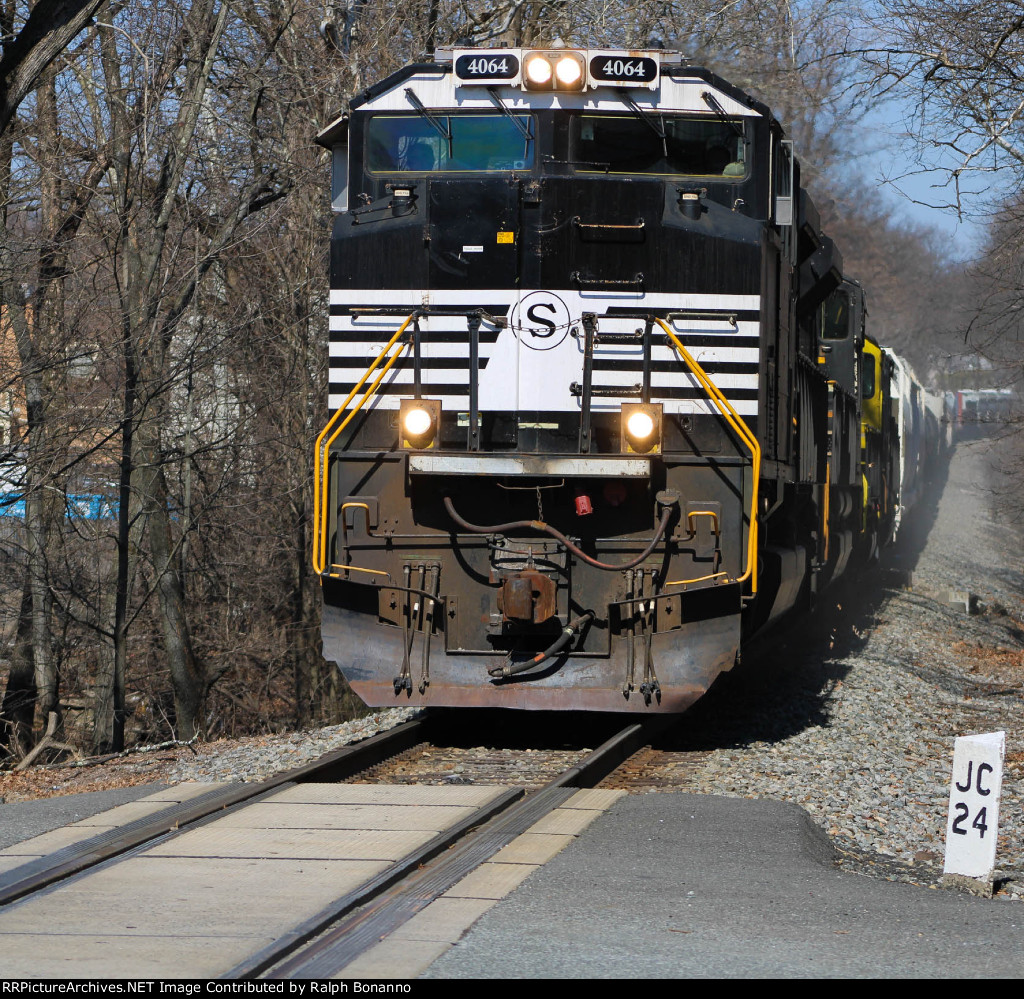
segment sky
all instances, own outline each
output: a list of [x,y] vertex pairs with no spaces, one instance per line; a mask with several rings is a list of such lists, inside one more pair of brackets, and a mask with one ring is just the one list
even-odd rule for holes
[[864,164],[868,179],[874,181],[897,217],[934,230],[952,258],[965,261],[975,258],[982,248],[987,224],[987,206],[994,196],[991,190],[981,190],[980,177],[973,178],[970,188],[965,184],[961,191],[962,215],[959,219],[955,210],[939,207],[953,200],[954,192],[946,183],[949,174],[940,170],[925,171],[906,131],[899,108],[889,104],[864,120],[861,125],[873,138],[868,143],[874,151]]

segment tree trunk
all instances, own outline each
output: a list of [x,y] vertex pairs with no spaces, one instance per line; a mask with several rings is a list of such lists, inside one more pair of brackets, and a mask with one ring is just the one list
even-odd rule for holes
[[137,430],[139,449],[136,468],[137,488],[145,512],[149,544],[160,611],[162,638],[174,696],[176,738],[188,740],[203,732],[202,710],[207,684],[205,671],[194,655],[188,621],[179,554],[174,545],[169,507],[169,498],[163,464],[164,456],[160,441],[160,414],[163,408],[163,397],[158,397],[151,400],[152,413]]
[[9,755],[20,759],[31,749],[33,722],[36,697],[35,673],[31,650],[31,591],[27,584],[23,589],[15,641],[10,660],[10,668],[7,685],[0,709],[0,736]]

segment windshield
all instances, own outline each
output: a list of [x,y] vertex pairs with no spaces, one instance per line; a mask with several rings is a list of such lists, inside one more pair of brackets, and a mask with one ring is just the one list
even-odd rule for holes
[[862,390],[861,394],[863,399],[870,399],[874,396],[876,383],[875,379],[876,369],[875,358],[870,353],[866,352],[862,356]]
[[503,115],[451,115],[431,113],[429,118],[425,115],[377,115],[367,125],[365,159],[368,170],[373,173],[400,173],[508,171],[528,169],[533,162],[532,119],[526,115],[507,116]]
[[[579,115],[574,118],[572,159],[577,170],[638,174],[662,174],[725,178],[736,181],[743,179],[747,173],[743,125],[738,121],[715,118],[691,118],[646,114],[644,119],[634,116]],[[658,132],[664,129],[664,141]]]
[[848,298],[845,292],[837,289],[826,301],[822,306],[822,339],[832,340],[845,339],[849,332]]

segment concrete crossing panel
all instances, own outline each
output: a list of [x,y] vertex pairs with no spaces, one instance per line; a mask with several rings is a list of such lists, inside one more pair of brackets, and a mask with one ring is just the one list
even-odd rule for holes
[[442,831],[474,812],[474,806],[441,805],[349,804],[337,807],[279,802],[260,802],[223,817],[217,822],[221,828],[278,829],[306,829],[425,830]]
[[189,781],[156,791],[138,800],[141,801],[158,801],[169,803],[188,801],[214,790],[241,783],[236,781],[197,782]]
[[162,857],[277,858],[375,860],[396,860],[430,840],[436,834],[431,830],[385,830],[308,828],[294,829],[233,828],[214,823],[202,828],[184,833],[148,850],[146,855]]
[[492,785],[397,785],[375,784],[327,784],[306,783],[286,788],[263,800],[269,802],[355,804],[463,805],[480,806],[496,798],[505,789]]
[[384,862],[210,859],[136,857],[5,908],[0,914],[0,967],[4,967],[26,933],[40,934],[36,939],[39,951],[46,951],[48,935],[93,936],[98,930],[122,936],[262,935],[282,932],[364,882],[388,865]]
[[0,856],[45,856],[71,845],[91,838],[110,828],[114,825],[101,825],[85,826],[75,825],[63,827],[17,843],[0,851]]
[[214,938],[202,936],[157,937],[135,936],[128,938],[116,935],[50,936],[43,938],[27,934],[3,940],[2,964],[4,977],[14,978],[91,979],[128,978],[143,979],[156,976],[169,979],[212,978],[249,954],[272,942],[272,936],[227,936]]
[[37,859],[40,855],[0,855],[0,873],[4,873],[28,863],[32,860]]
[[514,863],[538,865],[544,864],[571,842],[574,837],[570,835],[537,834],[528,832],[521,835],[494,856],[494,861],[498,863]]
[[88,817],[72,824],[71,828],[100,826],[109,827],[123,825],[149,816],[164,810],[171,806],[174,802],[144,799],[139,801],[126,803]]
[[601,811],[607,810],[617,801],[628,794],[625,790],[592,788],[594,789],[580,789],[560,807],[574,809],[591,809]]
[[[221,974],[370,879],[504,791],[503,787],[470,785],[436,786],[345,784],[297,785],[155,844],[123,860],[77,876],[0,910],[0,969],[11,977],[203,977]],[[486,863],[345,971],[380,977],[401,966],[400,978],[421,972],[487,910],[575,836],[597,813],[604,798],[580,800],[581,808],[561,808],[504,849],[498,858],[515,862]],[[0,852],[0,871],[157,811],[176,801],[188,801],[212,790],[214,785],[196,784],[167,789]]]
[[444,894],[443,898],[465,898],[500,899],[518,887],[536,868],[527,864],[485,863],[461,880]]

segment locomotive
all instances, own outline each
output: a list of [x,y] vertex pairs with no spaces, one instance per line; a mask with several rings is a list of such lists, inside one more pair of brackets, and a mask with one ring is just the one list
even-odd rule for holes
[[743,639],[795,607],[812,605],[820,591],[893,538],[900,518],[896,362],[865,335],[864,293],[843,274],[842,259],[800,182],[800,165],[770,108],[719,77],[657,50],[458,49],[406,67],[360,94],[317,140],[332,153],[329,421],[316,441],[313,564],[323,592],[322,647],[366,704],[682,712],[739,659]]

